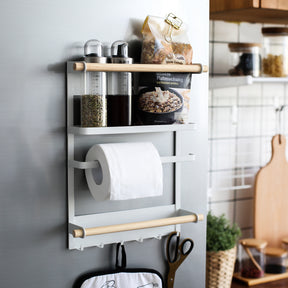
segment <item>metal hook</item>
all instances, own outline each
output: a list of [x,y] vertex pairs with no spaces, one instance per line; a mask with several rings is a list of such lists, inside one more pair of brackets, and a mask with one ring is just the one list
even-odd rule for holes
[[99,247],[97,248],[104,248],[104,244],[102,243],[99,244],[95,246]]
[[158,235],[154,237],[155,239],[160,240],[162,239],[162,235],[158,234],[160,235]]
[[286,105],[280,105],[279,107],[275,109],[276,114],[276,118],[279,118],[276,121],[276,134],[279,134],[280,135],[279,140],[279,144],[281,144],[281,135],[283,131],[283,126],[282,128],[283,122],[281,116],[281,115],[283,111],[286,107]]

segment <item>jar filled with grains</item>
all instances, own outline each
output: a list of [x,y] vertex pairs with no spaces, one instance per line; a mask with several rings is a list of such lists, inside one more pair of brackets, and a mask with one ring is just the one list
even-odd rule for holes
[[288,77],[288,27],[262,27],[263,40],[262,71],[262,76],[275,77]]
[[239,250],[239,260],[240,276],[246,278],[260,278],[264,276],[265,266],[265,257],[264,250],[267,245],[266,241],[250,238],[248,239],[244,239],[240,240]]

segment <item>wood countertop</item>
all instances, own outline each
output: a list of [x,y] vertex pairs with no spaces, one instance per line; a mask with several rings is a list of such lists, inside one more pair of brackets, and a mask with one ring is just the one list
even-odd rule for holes
[[288,278],[284,279],[267,283],[263,284],[256,285],[250,286],[249,286],[242,282],[241,281],[233,280],[231,287],[232,288],[242,288],[246,287],[265,288],[287,288],[288,286]]

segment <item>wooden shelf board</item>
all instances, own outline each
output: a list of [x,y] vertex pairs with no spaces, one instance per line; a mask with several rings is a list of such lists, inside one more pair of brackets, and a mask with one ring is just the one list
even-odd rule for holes
[[277,9],[252,8],[244,9],[226,10],[222,11],[210,12],[210,20],[219,20],[231,22],[244,22],[259,23],[288,24],[288,11]]

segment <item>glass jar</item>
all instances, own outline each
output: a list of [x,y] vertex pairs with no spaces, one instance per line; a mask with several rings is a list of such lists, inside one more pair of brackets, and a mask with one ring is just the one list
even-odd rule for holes
[[230,52],[230,68],[228,72],[232,76],[241,76],[250,75],[256,77],[260,77],[261,67],[261,61],[260,50],[261,44],[255,43],[229,43],[228,45]]
[[[81,127],[103,127],[107,126],[107,111],[106,88],[106,72],[94,72],[96,71],[86,72],[86,69],[84,72],[85,77],[84,80],[84,93],[81,97]],[[84,59],[86,63],[107,63],[107,58],[102,56],[102,43],[97,40],[93,39],[86,42],[84,48]]]
[[[108,75],[108,94],[107,96],[108,126],[128,126],[132,124],[132,72],[110,72]],[[132,58],[128,57],[128,43],[120,40],[113,42],[111,49],[111,63],[122,64],[132,64],[133,61]]]
[[265,250],[266,260],[265,271],[266,273],[279,274],[287,272],[286,267],[287,251],[283,249],[279,248],[277,248],[267,247]]
[[246,278],[259,278],[264,276],[265,264],[265,258],[264,249],[267,245],[267,242],[261,240],[250,238],[252,239],[244,239],[240,240],[239,255],[239,262],[240,276]]
[[284,77],[288,76],[288,27],[262,27],[263,40],[262,71],[262,76],[277,77]]

